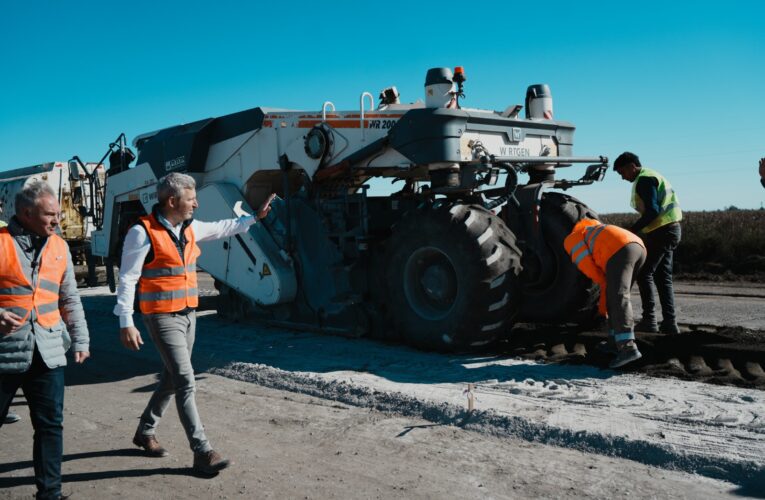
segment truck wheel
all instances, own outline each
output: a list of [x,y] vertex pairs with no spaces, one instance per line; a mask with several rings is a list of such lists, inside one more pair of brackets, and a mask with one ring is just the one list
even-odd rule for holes
[[384,270],[385,308],[394,329],[394,336],[418,348],[451,351],[480,346],[490,342],[512,325],[520,304],[518,276],[520,269],[520,254],[513,235],[501,219],[479,205],[445,204],[412,211],[395,226],[387,245]]
[[583,203],[575,198],[561,193],[550,192],[543,195],[540,210],[540,222],[544,239],[548,251],[546,256],[535,255],[525,248],[522,263],[525,271],[522,275],[523,287],[523,303],[520,313],[521,320],[531,322],[554,323],[585,323],[592,320],[597,311],[597,303],[599,296],[599,288],[574,265],[565,250],[563,243],[575,224],[584,217],[599,219],[598,215]]

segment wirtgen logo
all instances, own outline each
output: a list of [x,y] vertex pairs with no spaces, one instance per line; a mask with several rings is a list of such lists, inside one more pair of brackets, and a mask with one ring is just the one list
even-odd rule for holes
[[185,156],[180,156],[165,162],[165,170],[167,171],[174,170],[185,165],[186,163]]

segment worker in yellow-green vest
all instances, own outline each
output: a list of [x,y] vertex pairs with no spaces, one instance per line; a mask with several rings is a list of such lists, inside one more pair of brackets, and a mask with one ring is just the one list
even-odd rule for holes
[[[614,169],[623,179],[632,183],[632,195],[631,206],[641,214],[637,222],[628,229],[643,238],[647,251],[647,259],[640,272],[637,281],[640,293],[643,311],[642,319],[635,325],[635,331],[671,334],[679,334],[679,328],[676,321],[672,275],[673,253],[681,239],[680,221],[682,216],[677,196],[667,179],[657,172],[641,166],[638,156],[629,152],[623,152],[614,163]],[[655,310],[654,285],[658,294],[662,312],[662,322],[658,324]]]

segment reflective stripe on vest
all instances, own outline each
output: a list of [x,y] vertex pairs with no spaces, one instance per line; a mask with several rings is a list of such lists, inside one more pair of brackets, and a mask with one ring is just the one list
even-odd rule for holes
[[198,296],[196,266],[196,259],[201,253],[196,243],[194,232],[189,225],[184,230],[185,244],[182,259],[175,242],[165,226],[152,215],[139,218],[150,239],[154,257],[152,261],[144,265],[139,281],[138,292],[139,308],[143,314],[171,313],[198,306]]
[[579,264],[583,258],[589,255],[591,255],[591,253],[589,249],[584,249],[573,261],[575,265],[579,266]]
[[149,277],[176,276],[183,275],[187,272],[196,272],[196,264],[192,264],[187,266],[180,266],[171,268],[149,269],[143,268],[141,276],[144,277]]
[[0,307],[15,313],[26,322],[34,309],[36,313],[35,321],[42,326],[48,328],[55,326],[61,321],[59,306],[59,289],[67,267],[67,243],[56,235],[49,237],[39,257],[37,287],[33,288],[27,276],[25,276],[19,259],[18,250],[7,228],[1,228],[0,233],[0,250],[5,258],[0,259]]
[[144,292],[139,294],[139,300],[146,301],[166,301],[176,299],[184,299],[188,296],[198,296],[198,291],[197,287],[192,289],[151,292]]
[[564,247],[571,257],[573,263],[581,269],[583,259],[588,256],[592,256],[592,262],[604,273],[609,258],[630,242],[644,246],[641,240],[631,232],[613,225],[603,224],[592,219],[584,219],[578,222],[564,241]]
[[586,227],[585,232],[585,241],[591,252],[594,253],[595,249],[595,244],[598,237],[605,228],[606,226],[604,223],[603,225]]
[[582,240],[572,247],[569,253],[570,253],[573,262],[578,265],[582,258],[590,254],[589,249],[585,247],[585,242],[586,241]]
[[645,177],[657,179],[658,184],[657,188],[658,202],[660,209],[659,215],[643,229],[643,233],[648,233],[660,227],[682,220],[682,214],[677,196],[670,184],[662,175],[655,171],[644,167],[642,167],[632,186],[632,195],[631,206],[641,214],[645,212],[644,202],[637,193],[636,187],[640,178]]

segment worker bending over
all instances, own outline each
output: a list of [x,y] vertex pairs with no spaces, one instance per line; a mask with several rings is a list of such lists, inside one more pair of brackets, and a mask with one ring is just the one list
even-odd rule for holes
[[634,341],[633,314],[630,297],[631,287],[646,259],[646,249],[640,238],[629,231],[616,226],[603,224],[596,220],[585,218],[576,224],[564,241],[565,249],[578,269],[600,286],[599,314],[608,318],[610,341],[614,343],[616,357],[608,364],[612,368],[618,368],[642,357]]

